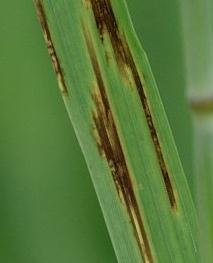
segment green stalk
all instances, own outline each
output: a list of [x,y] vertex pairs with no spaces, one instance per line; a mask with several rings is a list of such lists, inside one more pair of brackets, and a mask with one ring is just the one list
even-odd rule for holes
[[199,246],[201,250],[201,262],[213,262],[213,175],[213,32],[212,28],[213,20],[213,2],[210,0],[197,0],[192,2],[188,0],[186,1],[182,1],[182,9],[183,27],[185,43],[185,50],[187,77],[188,93],[189,102],[192,112],[194,127],[194,150],[195,154],[194,159],[195,174],[194,181],[194,188],[195,198],[199,221]]
[[50,53],[64,101],[86,160],[118,260],[118,262],[197,262],[196,243],[194,237],[196,222],[194,207],[170,129],[147,58],[134,32],[127,10],[125,2],[121,0],[84,0],[80,1],[72,0],[57,1],[49,0],[35,0],[36,7],[43,30],[48,49]]

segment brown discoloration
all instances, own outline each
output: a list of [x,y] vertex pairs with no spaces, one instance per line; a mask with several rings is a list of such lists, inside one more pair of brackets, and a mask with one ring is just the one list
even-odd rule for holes
[[130,67],[132,71],[132,75],[139,95],[142,106],[143,107],[147,122],[155,149],[156,155],[157,153],[158,160],[161,170],[163,176],[164,182],[168,195],[171,206],[175,211],[177,208],[177,206],[175,194],[169,175],[164,158],[161,148],[161,147],[157,132],[155,128],[151,112],[149,106],[147,98],[143,88],[143,86],[138,72],[132,56],[129,49],[127,49],[129,56],[128,62]]
[[63,95],[68,95],[68,91],[65,83],[63,71],[60,64],[59,59],[56,52],[55,47],[54,47],[50,31],[48,25],[44,9],[43,5],[41,0],[34,0],[36,6],[37,12],[42,28],[44,35],[45,40],[48,50],[49,54],[51,58],[58,81],[59,85],[59,87]]
[[113,47],[114,55],[118,64],[119,64],[119,68],[122,73],[125,73],[125,69],[124,64],[128,65],[127,60],[128,60],[127,55],[125,49],[125,44],[122,40],[119,33],[118,25],[113,12],[112,7],[109,0],[90,0],[95,19],[97,27],[99,31],[100,38],[103,43],[105,34],[108,34]]
[[110,3],[110,0],[90,0],[96,23],[102,43],[104,40],[104,35],[107,34],[111,41],[112,47],[114,54],[118,67],[122,74],[125,73],[127,76],[125,69],[128,68],[131,74],[134,81],[134,84],[138,92],[145,115],[155,149],[163,177],[164,182],[170,203],[172,208],[176,211],[177,207],[176,198],[166,165],[161,148],[159,139],[154,124],[148,101],[144,90],[142,82],[128,44],[125,39],[123,34],[120,33],[117,22]]
[[190,106],[193,111],[199,114],[212,114],[213,112],[213,97],[209,96],[211,97],[202,97],[196,98],[193,97],[189,99]]
[[102,76],[99,64],[96,56],[95,49],[92,42],[88,29],[84,29],[84,33],[85,39],[93,68],[96,78],[97,86],[97,90],[92,95],[96,107],[96,111],[93,114],[93,118],[97,135],[97,140],[98,148],[100,152],[106,159],[110,168],[116,188],[118,192],[119,196],[124,203],[128,211],[134,231],[140,250],[145,262],[153,263],[153,259],[148,239],[146,234],[145,229],[139,210],[128,167],[127,166],[125,158],[116,127],[106,92],[105,85]]

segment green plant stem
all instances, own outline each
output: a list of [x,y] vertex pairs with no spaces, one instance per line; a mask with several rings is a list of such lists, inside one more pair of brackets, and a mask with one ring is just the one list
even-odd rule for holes
[[36,0],[36,7],[43,30],[47,46],[50,53],[64,101],[86,160],[118,260],[123,263],[138,262],[197,262],[196,244],[194,233],[196,226],[195,211],[188,187],[159,95],[146,55],[140,45],[131,24],[125,2],[121,0],[85,0],[81,1],[71,0],[58,1],[48,0],[42,1]]
[[213,114],[208,114],[204,116],[194,116],[194,127],[195,133],[194,137],[195,143],[195,149],[196,187],[196,202],[198,211],[199,219],[199,233],[201,256],[201,262],[212,262],[213,258],[213,195],[212,191],[213,187]]
[[213,20],[213,2],[210,0],[199,1],[201,0],[188,1],[181,1],[182,7],[182,12],[184,39],[185,43],[184,47],[185,51],[187,76],[188,95],[190,107],[192,112],[194,127],[194,165],[195,171],[193,192],[194,192],[199,221],[199,243],[201,258],[201,262],[213,262],[213,175],[213,32],[212,28]]

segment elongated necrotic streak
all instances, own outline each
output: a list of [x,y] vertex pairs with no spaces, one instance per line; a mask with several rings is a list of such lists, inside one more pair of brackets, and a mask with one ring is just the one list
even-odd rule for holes
[[123,71],[124,65],[128,67],[132,75],[143,109],[150,132],[151,136],[155,149],[158,160],[159,165],[162,173],[165,186],[168,196],[171,207],[176,210],[177,208],[176,198],[164,158],[161,148],[160,142],[154,124],[151,112],[149,106],[139,74],[128,44],[121,36],[115,16],[111,5],[110,0],[90,0],[96,23],[99,33],[102,42],[103,42],[105,32],[109,35],[114,53],[115,58],[117,62],[119,69],[123,75]]
[[59,59],[56,52],[55,47],[54,47],[51,35],[48,25],[46,16],[44,8],[42,3],[41,0],[34,0],[35,2],[36,7],[38,16],[43,32],[45,40],[48,50],[49,54],[51,58],[52,62],[58,81],[59,86],[61,91],[63,95],[68,95],[68,91],[66,86],[64,78],[63,71],[60,64]]
[[84,29],[84,34],[86,43],[93,69],[96,78],[98,89],[95,93],[92,94],[92,97],[95,103],[96,108],[96,112],[93,113],[93,118],[97,133],[98,133],[98,140],[97,142],[100,153],[105,155],[112,174],[115,184],[117,190],[120,196],[124,201],[130,217],[137,241],[142,255],[145,261],[152,263],[153,259],[149,243],[141,216],[139,210],[131,179],[122,148],[116,127],[113,116],[107,96],[104,83],[101,72],[100,68],[90,34],[89,35],[88,29]]

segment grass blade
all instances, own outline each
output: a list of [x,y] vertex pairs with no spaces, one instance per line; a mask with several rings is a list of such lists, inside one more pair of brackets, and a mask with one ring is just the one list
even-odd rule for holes
[[213,79],[213,74],[212,70],[213,66],[213,50],[212,46],[213,34],[212,28],[213,18],[213,3],[211,0],[199,1],[195,0],[193,4],[188,1],[182,1],[182,14],[185,52],[187,75],[187,89],[189,103],[192,113],[194,128],[194,180],[193,184],[196,207],[198,212],[199,234],[199,243],[201,259],[201,262],[213,262],[213,190],[213,156],[212,152],[213,146],[213,91],[212,87]]
[[136,37],[124,1],[94,0],[86,0],[82,1],[70,0],[59,2],[48,0],[42,1],[36,0],[37,11],[44,33],[45,38],[57,76],[60,88],[70,117],[89,168],[117,257],[119,262],[196,262],[196,244],[193,236],[196,227],[194,209],[190,194],[158,92],[147,58]]

